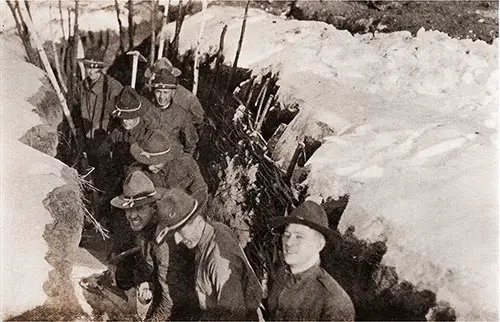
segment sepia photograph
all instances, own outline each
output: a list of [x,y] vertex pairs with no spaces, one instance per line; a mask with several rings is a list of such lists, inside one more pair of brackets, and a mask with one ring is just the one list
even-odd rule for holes
[[499,157],[498,153],[499,93],[499,1],[257,0],[0,0],[0,115],[1,321],[18,321],[499,321]]

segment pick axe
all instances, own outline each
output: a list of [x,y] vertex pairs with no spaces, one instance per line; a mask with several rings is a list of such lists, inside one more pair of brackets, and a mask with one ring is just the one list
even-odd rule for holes
[[138,61],[140,60],[142,62],[147,62],[146,58],[145,57],[141,55],[139,51],[130,51],[126,53],[128,54],[126,55],[132,55],[133,57],[132,72],[131,83],[131,87],[135,89],[136,80],[137,72]]

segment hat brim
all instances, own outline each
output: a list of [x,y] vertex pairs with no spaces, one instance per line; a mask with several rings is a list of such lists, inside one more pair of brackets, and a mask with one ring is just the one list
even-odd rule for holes
[[140,200],[134,201],[133,205],[128,207],[128,203],[123,194],[113,198],[110,202],[112,206],[113,206],[120,209],[132,209],[156,202],[157,200],[161,199],[162,196],[166,189],[159,187],[155,187],[156,194],[148,198]]
[[187,216],[177,223],[171,226],[169,226],[164,223],[159,223],[156,229],[156,240],[158,244],[162,242],[162,241],[168,233],[177,229],[182,226],[191,218],[200,212],[204,205],[200,205],[198,200],[194,199],[194,202],[193,207],[189,214]]
[[134,119],[138,117],[143,117],[145,113],[145,109],[144,108],[140,108],[138,111],[130,112],[122,112],[118,114],[118,113],[113,112],[113,115],[118,118],[121,119]]
[[91,60],[89,59],[80,58],[76,61],[83,63],[83,65],[88,67],[95,68],[104,68],[105,66],[104,62],[100,61]]
[[130,152],[134,159],[138,162],[142,164],[149,165],[154,165],[158,164],[165,163],[174,159],[180,150],[177,146],[173,145],[170,148],[169,152],[161,155],[147,157],[143,154],[144,150],[140,148],[138,143],[133,143],[130,148]]
[[280,216],[278,217],[274,217],[269,220],[270,225],[274,228],[282,227],[291,223],[303,225],[317,231],[323,235],[327,241],[331,242],[340,238],[340,234],[337,232],[331,229],[317,224],[297,217],[289,217]]

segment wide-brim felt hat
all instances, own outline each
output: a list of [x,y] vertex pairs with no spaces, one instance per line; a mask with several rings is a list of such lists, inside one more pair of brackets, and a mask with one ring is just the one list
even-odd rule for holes
[[162,164],[177,158],[182,151],[182,147],[168,136],[158,130],[154,130],[142,141],[132,144],[129,151],[135,160],[142,164],[151,165]]
[[175,77],[179,77],[182,73],[178,68],[174,67],[170,61],[165,57],[161,57],[163,58],[158,59],[153,65],[151,69],[152,73],[156,74],[160,73],[161,70],[165,70],[167,71]]
[[328,217],[322,206],[312,201],[309,200],[302,203],[287,216],[281,216],[272,218],[268,221],[273,228],[282,227],[291,223],[303,225],[317,231],[323,235],[327,241],[332,241],[337,239],[340,237],[339,233],[329,228],[328,221]]
[[173,89],[177,88],[178,81],[177,79],[172,73],[165,69],[161,69],[158,74],[153,74],[152,80],[152,88],[155,89]]
[[95,47],[90,47],[92,48],[88,48],[85,52],[84,58],[79,58],[78,61],[83,63],[85,67],[96,68],[103,68],[105,67],[104,58],[105,53],[103,49]]
[[171,189],[167,189],[163,194],[161,199],[157,203],[157,208],[158,224],[156,230],[156,239],[157,243],[160,243],[168,233],[174,231],[182,226],[191,218],[199,213],[203,208],[195,198],[187,193],[186,191],[180,188],[173,188]]
[[118,97],[116,102],[115,109],[112,113],[114,116],[123,119],[133,119],[138,117],[142,117],[146,111],[146,105],[143,98],[130,86],[125,86],[122,91]]
[[110,202],[112,206],[121,209],[132,209],[156,202],[157,200],[161,199],[165,189],[159,187],[155,187],[152,181],[141,171],[134,171],[127,176],[123,184],[123,193],[120,195],[113,198]]

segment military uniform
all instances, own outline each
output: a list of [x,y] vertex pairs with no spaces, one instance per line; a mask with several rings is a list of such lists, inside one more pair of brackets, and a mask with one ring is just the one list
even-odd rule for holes
[[312,267],[305,271],[295,275],[291,273],[287,266],[280,268],[277,273],[269,297],[269,308],[271,320],[288,321],[354,321],[355,315],[353,303],[347,294],[342,288],[318,263]]
[[201,239],[195,250],[196,255],[196,289],[200,307],[203,311],[202,319],[214,321],[221,320],[237,321],[246,320],[257,320],[257,312],[262,296],[262,290],[256,277],[235,237],[229,227],[223,224],[214,222],[207,222]]
[[176,140],[184,146],[184,151],[191,154],[193,153],[199,140],[197,132],[194,126],[191,114],[173,101],[168,108],[163,109],[157,106],[153,109],[151,109],[151,118],[154,119],[160,130],[165,134]]

